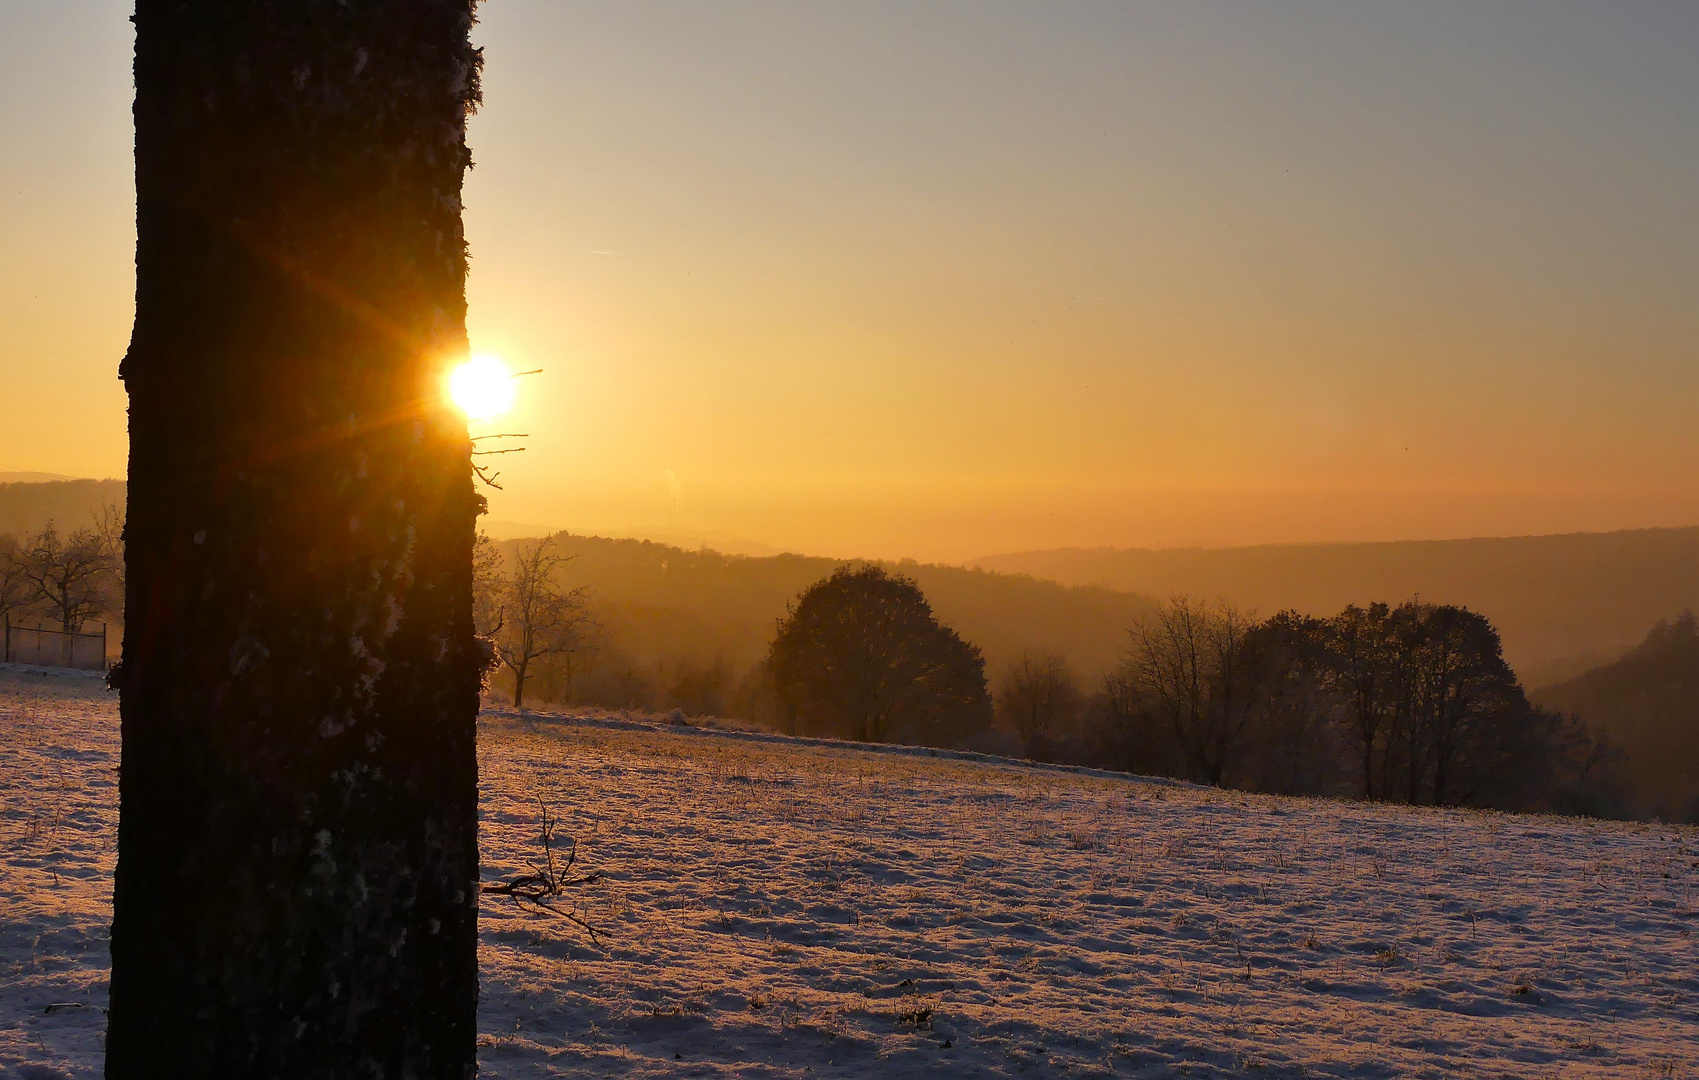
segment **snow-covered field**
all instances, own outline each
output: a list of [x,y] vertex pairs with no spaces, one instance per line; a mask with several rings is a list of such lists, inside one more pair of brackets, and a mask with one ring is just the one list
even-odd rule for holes
[[[524,872],[539,854],[538,797],[578,842],[578,868],[606,873],[568,905],[600,935],[490,895],[483,906],[481,1058],[483,1076],[857,1076],[1682,1077],[1699,1075],[1699,829],[1268,798],[994,760],[743,735],[646,721],[487,711],[481,719],[484,873],[489,880]],[[93,678],[0,668],[0,1078],[98,1075],[108,964],[109,878],[116,856],[116,700]]]

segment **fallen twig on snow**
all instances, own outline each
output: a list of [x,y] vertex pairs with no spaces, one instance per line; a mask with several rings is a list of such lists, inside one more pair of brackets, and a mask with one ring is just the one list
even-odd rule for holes
[[484,884],[481,893],[511,896],[519,906],[528,901],[537,908],[557,917],[565,919],[584,929],[597,944],[600,931],[586,920],[552,906],[551,899],[562,895],[565,889],[600,881],[604,875],[600,870],[573,876],[570,871],[576,860],[576,840],[569,849],[564,865],[557,865],[552,846],[553,833],[557,823],[550,815],[545,804],[538,798],[541,814],[542,840],[545,856],[544,865],[533,864],[535,873],[519,876],[503,882]]

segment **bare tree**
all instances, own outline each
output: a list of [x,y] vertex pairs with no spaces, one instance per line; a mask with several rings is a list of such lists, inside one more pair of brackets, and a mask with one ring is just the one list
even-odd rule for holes
[[499,548],[489,536],[480,531],[475,538],[473,549],[473,616],[476,633],[491,644],[491,666],[498,662],[493,653],[493,640],[501,625],[506,580],[503,573],[503,558]]
[[571,654],[584,648],[591,639],[591,624],[586,604],[588,589],[582,586],[563,591],[557,580],[559,572],[573,560],[559,553],[552,537],[520,544],[514,554],[512,573],[501,579],[496,591],[499,599],[492,636],[500,663],[507,668],[514,678],[514,706],[522,708],[527,680],[538,662]]
[[543,661],[545,672],[545,692],[549,699],[565,703],[577,702],[591,675],[610,646],[610,638],[606,629],[586,608],[582,618],[575,630],[573,647]]
[[16,537],[10,534],[0,534],[0,632],[8,635],[15,617],[21,616],[28,608],[34,597],[34,591],[24,572],[24,552]]
[[1020,736],[1026,755],[1036,759],[1048,758],[1058,733],[1072,724],[1079,714],[1083,699],[1073,672],[1066,659],[1054,653],[1024,651],[1006,667],[997,695],[997,706]]
[[1234,608],[1224,603],[1211,605],[1183,596],[1175,596],[1132,630],[1132,646],[1125,665],[1125,682],[1153,712],[1166,721],[1194,779],[1220,785],[1234,766],[1248,721],[1247,672],[1241,662],[1242,644],[1251,624]]
[[1351,777],[1345,704],[1333,677],[1328,621],[1285,610],[1251,629],[1245,638],[1243,663],[1249,672],[1251,718],[1246,756],[1238,781],[1250,789],[1290,795],[1346,794]]
[[[505,574],[505,562],[500,547],[482,532],[475,541],[473,563],[474,593],[474,622],[489,651],[490,668],[509,667],[508,659],[518,661],[524,634],[517,629],[524,620],[512,614],[524,610],[526,598],[516,594],[516,584],[527,590],[533,577],[553,578],[572,561],[552,551],[553,539],[539,542],[540,552],[530,545],[521,546],[517,563],[540,554],[551,559],[554,567],[545,575],[532,574],[520,565],[512,582]],[[587,589],[561,594],[572,611],[571,633],[566,640],[549,643],[563,646],[532,656],[522,680],[516,674],[516,683],[533,684],[540,678],[547,700],[574,701],[585,679],[610,645],[605,628],[591,615],[586,604]],[[538,587],[554,587],[551,581],[538,581]]]
[[1087,700],[1083,714],[1088,740],[1096,754],[1123,771],[1151,775],[1188,776],[1188,765],[1174,737],[1171,723],[1156,710],[1148,699],[1129,655],[1123,663],[1104,675],[1100,692]]
[[54,523],[49,521],[38,534],[28,540],[22,555],[22,575],[40,605],[50,612],[66,634],[79,632],[87,622],[114,606],[113,575],[109,552],[100,535],[92,529],[80,529],[62,538]]
[[1245,736],[1250,723],[1250,687],[1254,673],[1246,658],[1246,639],[1255,624],[1250,617],[1231,604],[1222,601],[1216,605],[1208,624],[1208,642],[1216,678],[1212,690],[1212,739],[1215,745],[1217,784],[1224,773],[1236,770],[1245,749]]
[[1375,751],[1383,739],[1393,711],[1394,692],[1390,660],[1393,650],[1389,605],[1377,601],[1366,608],[1351,604],[1329,621],[1329,653],[1337,684],[1346,702],[1361,761],[1363,798],[1372,800],[1377,797],[1375,785]]
[[125,588],[124,532],[125,524],[125,509],[116,503],[106,502],[94,516],[92,531],[104,562],[109,599],[107,614],[122,619]]
[[0,533],[0,614],[8,615],[24,606],[31,595],[28,582],[23,573],[23,548],[17,537],[9,533]]

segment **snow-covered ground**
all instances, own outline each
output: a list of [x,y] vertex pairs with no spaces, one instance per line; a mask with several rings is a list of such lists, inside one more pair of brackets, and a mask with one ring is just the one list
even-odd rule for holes
[[[538,798],[578,842],[578,868],[607,875],[575,893],[568,908],[601,931],[595,941],[572,924],[491,895],[483,905],[481,1055],[483,1076],[862,1076],[1679,1077],[1699,1075],[1699,829],[1258,797],[1163,782],[892,748],[868,749],[616,718],[551,716],[489,709],[481,720],[484,872],[489,881],[527,871],[539,853]],[[0,669],[0,1077],[96,1076],[100,1068],[111,869],[115,861],[116,700],[95,679]]]

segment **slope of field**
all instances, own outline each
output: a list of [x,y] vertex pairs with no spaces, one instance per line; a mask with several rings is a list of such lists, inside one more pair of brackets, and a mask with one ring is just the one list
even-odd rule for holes
[[1005,573],[1024,573],[1068,584],[1094,584],[1156,596],[1182,593],[1228,600],[1266,615],[1285,608],[1329,616],[1347,604],[1383,600],[1394,603],[1419,595],[1426,602],[1463,604],[1488,616],[1502,633],[1506,655],[1528,686],[1550,684],[1612,659],[1639,640],[1649,625],[1699,606],[1699,527],[1527,537],[1384,543],[1277,545],[1239,548],[1158,550],[1068,549],[988,556],[975,564]]
[[[539,799],[578,843],[578,868],[606,873],[565,905],[599,932],[487,895],[482,910],[480,1075],[668,1077],[1176,1076],[1353,1077],[1686,1077],[1699,1067],[1699,954],[1694,939],[1699,830],[1257,797],[1169,783],[903,748],[866,748],[623,719],[487,712],[481,721],[483,874],[490,881],[525,871],[539,854]],[[0,1076],[42,1080],[99,1075],[115,831],[116,729],[113,700],[94,679],[0,669]]]

